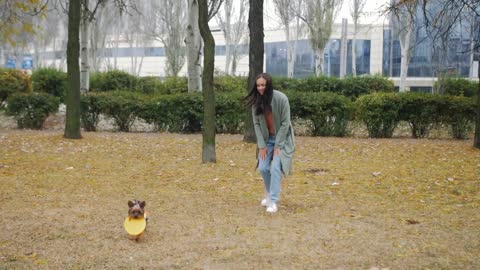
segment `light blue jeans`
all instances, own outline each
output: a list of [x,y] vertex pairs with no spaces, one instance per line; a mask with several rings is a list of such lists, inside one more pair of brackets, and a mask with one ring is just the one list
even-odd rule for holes
[[273,157],[273,155],[275,144],[275,136],[270,135],[267,144],[267,157],[263,160],[259,157],[259,163],[258,167],[263,179],[266,191],[269,197],[270,201],[276,203],[279,201],[279,197],[281,189],[282,173],[282,169],[280,156]]

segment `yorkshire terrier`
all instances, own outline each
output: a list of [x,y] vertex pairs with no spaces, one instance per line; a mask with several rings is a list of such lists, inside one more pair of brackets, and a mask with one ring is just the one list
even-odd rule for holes
[[[146,203],[145,201],[141,201],[134,199],[136,200],[132,200],[128,201],[128,207],[129,205],[128,213],[128,217],[131,219],[137,219],[144,218],[148,225],[148,221],[147,212],[145,209]],[[129,235],[129,239],[139,241],[139,240],[143,239],[144,233],[143,231],[141,234],[137,235]]]

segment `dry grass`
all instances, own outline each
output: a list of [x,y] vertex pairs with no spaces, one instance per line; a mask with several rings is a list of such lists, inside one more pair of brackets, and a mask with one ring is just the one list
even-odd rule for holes
[[[470,141],[443,140],[323,138],[298,137],[294,175],[284,181],[279,213],[267,215],[259,204],[262,194],[262,184],[258,172],[254,171],[254,145],[242,143],[241,136],[217,135],[217,164],[201,164],[201,135],[98,133],[83,133],[83,140],[65,140],[59,131],[14,131],[0,130],[0,198],[1,202],[0,269],[315,269],[369,269],[373,267],[393,269],[480,269],[480,151],[473,149]],[[145,241],[138,243],[128,240],[122,224],[127,212],[127,201],[134,198],[145,199],[151,217]]]

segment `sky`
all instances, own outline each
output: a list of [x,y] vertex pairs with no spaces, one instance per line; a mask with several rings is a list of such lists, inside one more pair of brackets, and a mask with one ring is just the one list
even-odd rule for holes
[[[379,10],[387,4],[389,3],[389,0],[367,0],[364,9],[365,15],[360,19],[360,23],[365,24],[381,24],[383,21],[383,17],[379,15]],[[265,4],[264,9],[266,14],[264,20],[266,30],[267,29],[275,28],[279,26],[280,22],[275,12],[275,8],[273,0],[265,0]],[[350,8],[352,0],[344,0],[341,11],[339,13],[335,21],[340,24],[343,18],[347,18],[350,24],[352,21],[350,14]]]

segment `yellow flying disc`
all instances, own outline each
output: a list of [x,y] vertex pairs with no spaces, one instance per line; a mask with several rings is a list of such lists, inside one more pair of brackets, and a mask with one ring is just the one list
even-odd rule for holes
[[128,234],[133,235],[138,235],[142,233],[145,230],[146,226],[146,220],[143,218],[138,218],[136,219],[127,217],[124,222],[124,226]]

